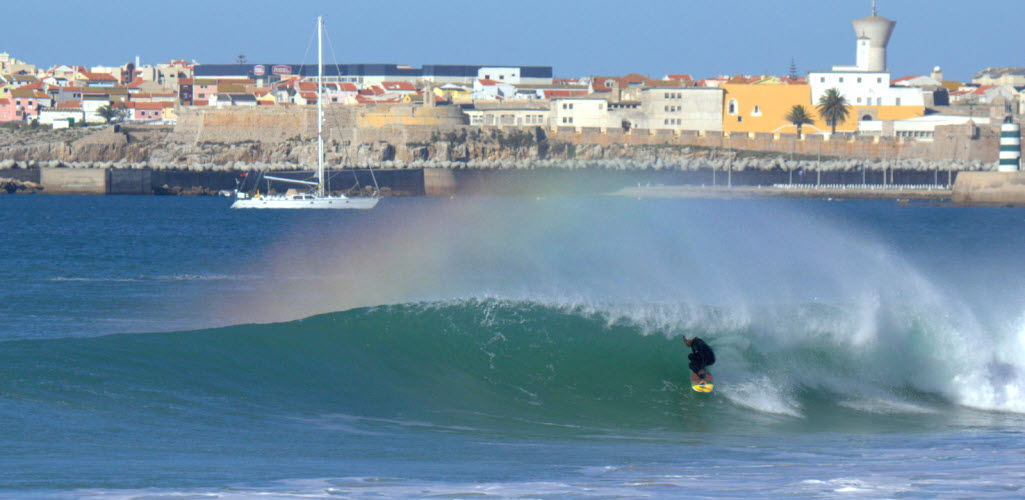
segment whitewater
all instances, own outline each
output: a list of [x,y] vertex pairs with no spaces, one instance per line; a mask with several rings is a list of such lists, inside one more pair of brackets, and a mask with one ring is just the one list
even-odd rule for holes
[[[370,213],[237,213],[221,198],[0,196],[0,385],[0,497],[81,498],[380,498],[651,498],[692,497],[1017,498],[1025,487],[1025,292],[1025,210],[810,200],[642,200],[589,196],[386,200]],[[716,350],[716,391],[707,396],[690,390],[684,337],[701,336]]]

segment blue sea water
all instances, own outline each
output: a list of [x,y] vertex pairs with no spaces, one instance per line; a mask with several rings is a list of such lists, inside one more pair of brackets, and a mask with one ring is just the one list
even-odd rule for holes
[[[1025,487],[1025,210],[809,200],[643,200],[602,197],[528,198],[385,199],[372,211],[230,211],[228,200],[216,198],[0,196],[0,498],[695,498],[1021,498]],[[716,349],[716,391],[705,396],[689,389],[683,336],[700,336]]]

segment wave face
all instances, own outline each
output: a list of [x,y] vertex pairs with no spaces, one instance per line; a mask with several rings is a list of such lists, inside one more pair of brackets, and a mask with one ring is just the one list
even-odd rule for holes
[[[1023,387],[1021,360],[963,370],[948,334],[919,310],[881,306],[868,326],[861,310],[812,304],[737,311],[712,306],[648,305],[588,306],[488,299],[379,306],[321,315],[297,321],[197,331],[4,342],[0,357],[5,375],[0,381],[0,405],[13,413],[28,406],[84,412],[103,411],[114,419],[165,421],[184,427],[213,420],[222,425],[270,414],[341,421],[374,419],[459,429],[569,433],[620,432],[625,429],[704,429],[743,432],[763,426],[804,430],[967,423],[994,416],[963,409],[963,405],[1022,412],[1020,400],[1010,397]],[[717,350],[716,393],[699,395],[688,387],[687,351],[679,335],[703,337]],[[873,342],[869,327],[891,339],[887,343]],[[888,414],[899,418],[865,419],[866,414]],[[676,318],[667,329],[666,317]]]

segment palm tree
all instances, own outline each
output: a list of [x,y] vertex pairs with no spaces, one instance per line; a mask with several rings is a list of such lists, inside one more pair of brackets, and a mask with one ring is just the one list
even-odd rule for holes
[[836,133],[837,124],[845,122],[849,115],[848,102],[845,97],[840,94],[838,88],[831,88],[826,90],[819,100],[817,105],[819,114],[832,128],[832,134]]
[[113,105],[109,104],[103,106],[97,109],[96,113],[108,123],[123,121],[128,115],[127,110],[119,103],[114,103]]
[[804,106],[800,105],[794,105],[784,118],[791,123],[796,126],[798,138],[802,138],[802,128],[804,124],[813,124],[814,120]]
[[110,123],[116,118],[120,117],[120,111],[108,104],[97,109],[96,113],[106,121],[106,123]]

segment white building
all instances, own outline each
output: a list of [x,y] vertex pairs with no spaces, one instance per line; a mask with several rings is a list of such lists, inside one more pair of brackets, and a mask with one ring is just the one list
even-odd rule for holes
[[855,66],[834,66],[831,71],[809,71],[808,82],[811,87],[812,102],[816,104],[827,89],[836,88],[851,106],[925,106],[925,98],[921,88],[895,88],[890,86],[890,74],[886,67],[887,55],[886,51],[888,42],[896,23],[877,15],[873,4],[872,16],[854,21],[853,24],[857,38],[857,62]]
[[558,127],[591,128],[607,129],[611,128],[686,131],[721,131],[723,127],[722,105],[723,89],[713,88],[652,87],[639,91],[639,100],[608,100],[604,96],[593,95],[554,99],[551,106],[551,126]]
[[890,72],[834,71],[827,72],[810,72],[808,77],[811,90],[813,103],[817,103],[826,90],[836,87],[841,95],[845,97],[850,105],[859,106],[925,106],[924,95],[921,88],[911,87],[890,87]]
[[487,100],[510,99],[515,95],[516,89],[513,84],[489,79],[478,79],[473,82],[473,89],[471,95],[471,99],[476,100]]
[[85,113],[80,109],[68,108],[64,109],[60,108],[48,108],[40,110],[38,119],[40,124],[46,124],[51,125],[53,129],[66,128],[74,123],[82,123],[85,119]]
[[[978,126],[985,126],[991,124],[991,119],[984,117],[954,116],[943,115],[929,115],[920,117],[898,120],[886,123],[882,121],[859,121],[859,133],[865,134],[915,139],[915,140],[929,142],[933,141],[936,127],[951,125],[964,125],[970,122]],[[888,128],[892,123],[892,131]]]
[[603,97],[591,96],[580,96],[551,100],[551,126],[572,128],[583,127],[608,128],[622,126],[609,114],[608,103]]

